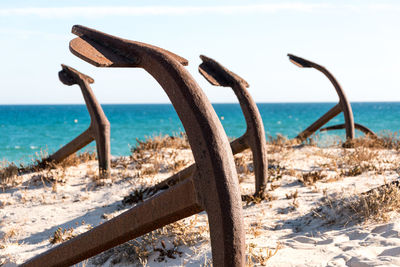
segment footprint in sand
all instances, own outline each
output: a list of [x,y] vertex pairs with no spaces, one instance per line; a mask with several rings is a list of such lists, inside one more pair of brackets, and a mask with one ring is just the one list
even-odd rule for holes
[[384,250],[381,254],[377,255],[380,256],[385,256],[400,257],[400,247],[394,247],[396,248],[392,248]]
[[316,240],[313,239],[305,236],[299,236],[292,239],[294,240],[301,243],[315,244],[317,243]]
[[381,234],[382,237],[389,238],[389,237],[398,238],[400,237],[400,224],[390,223],[389,224],[381,225],[374,228],[371,232],[374,233]]
[[[315,239],[304,236],[298,236],[288,240],[285,243],[286,245],[291,247],[295,249],[301,249],[314,248],[317,243],[317,242]],[[311,245],[313,246],[310,246]]]

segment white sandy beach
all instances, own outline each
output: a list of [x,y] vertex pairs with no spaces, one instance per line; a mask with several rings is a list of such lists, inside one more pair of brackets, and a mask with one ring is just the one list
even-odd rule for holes
[[[259,203],[243,203],[248,266],[400,266],[400,217],[396,210],[374,214],[374,207],[360,207],[359,194],[398,178],[400,155],[396,150],[367,149],[319,148],[314,146],[278,147],[269,145],[270,182],[268,186],[268,200],[263,200]],[[192,162],[191,153],[186,149],[177,151],[167,148],[156,154],[159,173],[146,175],[145,168],[152,169],[151,160],[141,166],[142,172],[138,171],[128,157],[116,159],[111,180],[98,185],[94,178],[97,173],[97,160],[74,166],[26,174],[16,178],[17,184],[0,192],[0,266],[15,266],[54,246],[50,241],[59,241],[88,230],[132,207],[123,205],[121,200],[131,192],[144,186],[153,184],[167,177],[174,171],[167,167],[169,163],[179,161],[182,166]],[[207,216],[203,212],[106,252],[82,263],[78,266],[211,266],[211,251],[207,226]],[[255,188],[250,151],[235,156],[237,162],[243,162],[238,171],[242,193],[249,194]],[[58,240],[54,232],[61,228]]]

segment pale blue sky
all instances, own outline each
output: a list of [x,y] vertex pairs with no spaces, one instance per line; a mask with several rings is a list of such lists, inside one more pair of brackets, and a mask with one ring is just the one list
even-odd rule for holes
[[61,63],[69,65],[94,78],[96,82],[92,87],[101,103],[165,103],[169,102],[164,92],[148,74],[140,69],[104,69],[96,68],[72,55],[68,48],[68,42],[75,37],[69,32],[74,24],[81,24],[114,35],[159,46],[178,54],[189,60],[188,70],[198,82],[212,102],[236,102],[233,92],[227,88],[212,87],[198,73],[197,68],[201,61],[198,56],[202,54],[212,57],[247,80],[250,85],[249,90],[257,102],[301,102],[336,101],[337,97],[328,80],[316,70],[298,68],[288,61],[286,54],[292,53],[324,65],[336,76],[351,101],[400,101],[400,1],[219,1],[22,1],[0,0],[0,56],[3,62],[0,66],[1,90],[0,104],[84,103],[78,87],[68,87],[57,81]]

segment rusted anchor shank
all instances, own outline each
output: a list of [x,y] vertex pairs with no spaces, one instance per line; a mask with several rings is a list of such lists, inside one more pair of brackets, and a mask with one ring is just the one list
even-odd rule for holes
[[223,128],[206,96],[181,63],[188,63],[183,58],[157,47],[112,36],[81,26],[74,26],[72,32],[79,36],[70,42],[70,49],[72,53],[95,66],[110,67],[118,66],[143,68],[155,78],[167,93],[181,120],[186,131],[196,164],[196,172],[191,178],[149,199],[117,217],[30,260],[25,266],[64,266],[71,265],[119,244],[177,220],[194,214],[202,210],[206,210],[209,219],[213,261],[213,266],[244,266],[245,261],[244,242],[245,238],[244,233],[242,211],[238,182],[232,154],[229,148],[229,143]]
[[230,71],[214,60],[201,54],[200,58],[201,58],[203,62],[199,67],[199,71],[211,84],[216,86],[231,87],[238,99],[245,118],[247,127],[246,131],[241,138],[235,140],[231,143],[231,147],[234,154],[238,153],[244,149],[244,145],[252,150],[255,176],[255,193],[258,194],[265,190],[268,174],[268,166],[266,142],[265,134],[262,119],[256,104],[246,88],[250,85],[242,78]]
[[344,115],[346,134],[346,139],[352,140],[355,134],[354,125],[354,121],[351,106],[343,90],[340,85],[332,74],[324,67],[315,63],[299,57],[289,54],[288,55],[290,61],[299,67],[306,68],[312,68],[316,69],[321,72],[330,80],[334,87],[339,97],[339,103],[336,105],[316,121],[306,129],[295,138],[302,141],[306,139],[324,125],[330,120],[336,116],[342,111]]
[[56,162],[60,162],[72,154],[76,152],[90,143],[94,140],[96,140],[97,155],[98,156],[100,177],[104,178],[109,177],[110,173],[110,124],[95,96],[91,89],[90,84],[95,82],[92,78],[66,65],[61,65],[62,69],[59,73],[59,78],[62,83],[69,86],[76,84],[80,86],[84,98],[91,120],[90,127],[77,137],[50,156],[46,161]]
[[[365,126],[357,123],[354,124],[355,129],[356,129],[362,132],[366,135],[370,135],[368,136],[373,137],[377,138],[378,136],[371,130]],[[320,131],[327,131],[334,130],[345,129],[345,124],[339,124],[337,125],[330,126],[323,128],[321,128]]]

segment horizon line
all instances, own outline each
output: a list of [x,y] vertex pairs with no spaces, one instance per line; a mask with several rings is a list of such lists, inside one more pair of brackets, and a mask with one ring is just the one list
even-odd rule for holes
[[[0,106],[44,106],[49,105],[47,106],[68,105],[78,105],[85,106],[85,103],[11,103],[13,104],[5,103],[0,103]],[[256,104],[317,104],[322,103],[326,104],[330,103],[335,104],[339,102],[335,101],[300,101],[296,102],[292,101],[282,102],[256,102]],[[169,102],[145,102],[143,103],[103,103],[99,105],[173,105]],[[400,101],[388,101],[382,100],[380,101],[351,101],[350,104],[355,103],[400,103]],[[211,102],[211,104],[239,104],[239,102]]]

